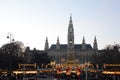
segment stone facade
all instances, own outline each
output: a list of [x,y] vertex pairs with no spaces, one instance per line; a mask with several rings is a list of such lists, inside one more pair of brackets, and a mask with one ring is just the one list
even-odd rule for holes
[[88,62],[92,62],[91,61],[92,54],[94,54],[98,52],[97,40],[96,37],[94,38],[93,47],[89,44],[87,44],[86,45],[85,40],[84,36],[83,39],[82,44],[74,44],[74,30],[72,21],[72,17],[70,15],[70,18],[68,28],[67,43],[68,44],[61,44],[60,45],[59,38],[58,36],[57,40],[56,44],[52,44],[49,49],[48,37],[47,39],[46,37],[45,48],[45,52],[47,52],[50,57],[52,57],[53,60],[58,64],[67,64],[65,63],[70,64],[83,64]]

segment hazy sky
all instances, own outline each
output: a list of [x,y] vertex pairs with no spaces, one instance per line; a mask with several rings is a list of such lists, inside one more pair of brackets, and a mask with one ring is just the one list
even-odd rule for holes
[[44,47],[46,36],[48,37],[49,45],[49,46],[52,44],[56,44],[57,38],[59,35],[60,43],[62,44],[66,44],[67,42],[67,35],[70,12],[72,15],[74,29],[75,41],[76,44],[81,44],[83,36],[85,36],[85,39],[86,43],[91,44],[93,47],[94,36],[98,37],[97,38],[98,46],[99,49],[105,48],[104,47],[109,44],[113,44],[117,43],[120,44],[120,0],[0,0],[0,47],[4,44],[9,42],[9,41],[6,37],[8,32],[12,33],[14,35],[14,39],[17,41],[21,41],[23,42],[25,46],[30,46],[31,49],[35,48],[40,49],[44,49]]

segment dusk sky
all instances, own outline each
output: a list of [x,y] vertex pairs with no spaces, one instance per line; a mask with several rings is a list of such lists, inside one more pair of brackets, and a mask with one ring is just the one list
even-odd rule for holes
[[85,40],[87,44],[91,44],[93,47],[94,36],[96,36],[98,44],[98,49],[102,49],[107,45],[112,44],[112,45],[117,43],[120,44],[120,0],[0,0],[0,46],[9,42],[9,39],[6,38],[8,33],[9,32],[13,34],[14,36],[15,41],[21,41],[23,42],[25,46],[30,46],[31,49],[36,48],[42,50],[44,49],[45,41],[46,37],[48,37],[49,45],[49,46],[52,44],[56,44],[57,38],[58,37],[59,37],[60,43],[63,44],[67,44],[67,40],[68,26],[70,14],[71,12],[73,22],[74,30],[75,44],[81,44],[84,35],[85,39]]

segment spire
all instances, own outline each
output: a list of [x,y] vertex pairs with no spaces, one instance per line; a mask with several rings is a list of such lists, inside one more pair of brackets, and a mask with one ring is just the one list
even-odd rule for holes
[[97,42],[96,35],[94,38],[93,48],[94,50],[98,50]]
[[57,37],[56,49],[58,52],[60,50],[60,46],[59,37]]
[[70,14],[70,18],[68,28],[68,39],[67,37],[68,41],[68,47],[74,48],[74,31],[72,21],[72,16]]
[[82,50],[85,50],[86,49],[86,45],[84,35],[83,37],[82,46]]
[[72,16],[70,15],[69,25],[68,30],[68,32],[72,32],[74,35],[74,32],[72,20]]
[[70,12],[70,20],[72,20],[72,14]]
[[[72,60],[73,62],[74,56],[74,30],[72,20],[71,14],[70,17],[68,28],[68,32],[67,39],[68,44],[67,47],[67,59],[71,61]],[[68,63],[68,62],[67,61],[67,63]]]
[[59,37],[57,37],[57,44],[61,44],[59,42]]
[[49,48],[48,38],[46,36],[45,48],[43,49],[47,52]]
[[85,44],[85,37],[83,35],[83,39],[82,44]]
[[72,24],[72,17],[70,13],[70,16],[69,25]]

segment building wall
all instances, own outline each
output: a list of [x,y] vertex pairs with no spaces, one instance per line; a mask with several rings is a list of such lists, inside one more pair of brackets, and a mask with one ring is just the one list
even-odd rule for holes
[[64,64],[71,60],[72,61],[76,64],[83,64],[87,62],[91,62],[92,58],[92,54],[96,53],[97,51],[98,53],[97,42],[96,36],[94,40],[93,49],[92,46],[90,44],[86,44],[85,42],[85,38],[83,36],[83,39],[82,44],[74,44],[74,30],[72,21],[72,17],[70,15],[70,18],[68,28],[67,43],[68,44],[60,44],[59,39],[58,37],[57,42],[56,44],[52,44],[50,48],[48,48],[48,40],[46,37],[45,50],[46,51],[47,51],[49,56],[52,57],[53,60],[58,64]]
[[[77,64],[83,64],[89,62],[91,62],[92,58],[92,54],[95,54],[95,52],[91,50],[91,51],[78,52],[74,53],[74,58],[75,56],[74,61],[74,63]],[[67,62],[67,52],[56,52],[52,51],[54,52],[48,52],[48,54],[51,58],[52,57],[53,60],[58,64],[66,64]]]

